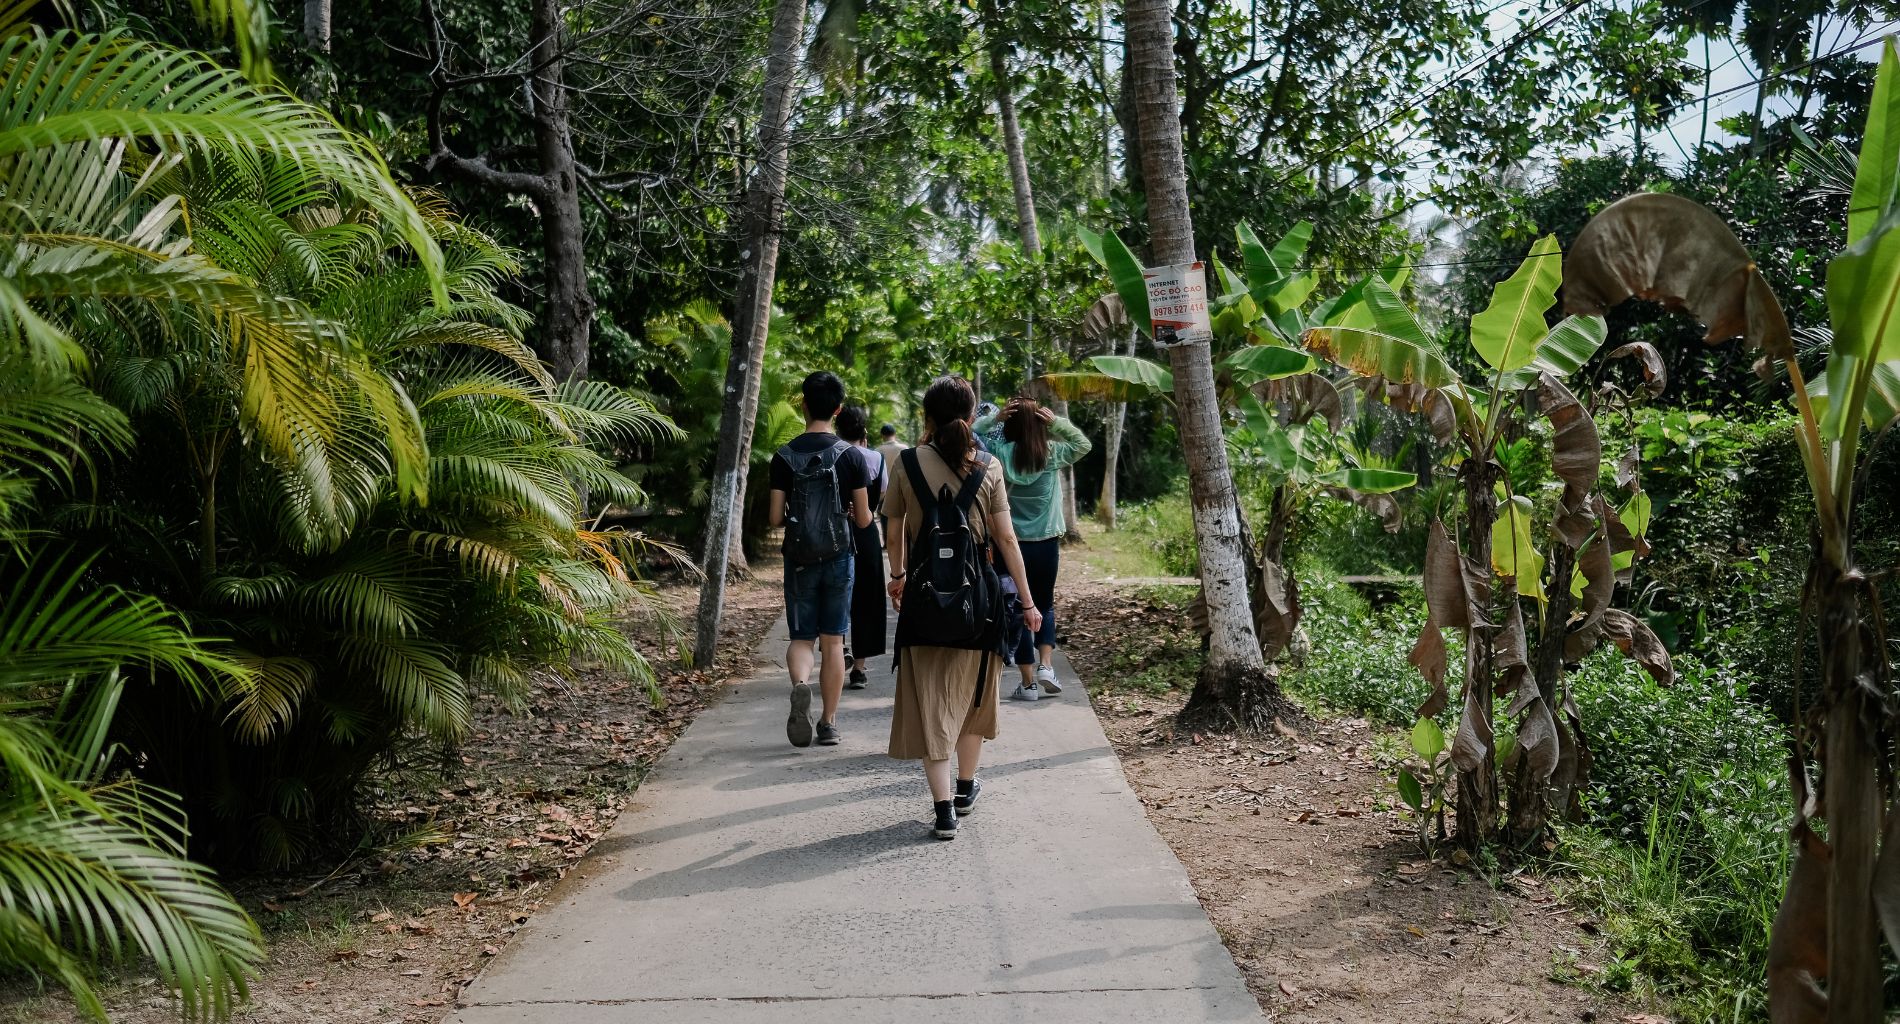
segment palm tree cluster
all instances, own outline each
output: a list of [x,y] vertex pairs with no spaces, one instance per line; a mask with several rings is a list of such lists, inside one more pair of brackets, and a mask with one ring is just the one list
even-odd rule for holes
[[88,965],[141,955],[199,1013],[225,1010],[262,954],[257,929],[192,856],[283,865],[308,855],[350,815],[364,774],[406,736],[451,744],[468,731],[475,694],[519,695],[535,673],[593,659],[651,684],[647,665],[614,621],[647,592],[634,570],[644,538],[587,526],[590,504],[640,501],[637,488],[614,468],[614,447],[670,440],[677,430],[645,400],[606,385],[554,382],[522,341],[529,317],[500,296],[516,260],[433,197],[397,187],[376,152],[320,111],[195,56],[119,34],[46,33],[21,21],[22,6],[0,17],[0,261],[0,691],[0,959],[65,985],[97,1016]]

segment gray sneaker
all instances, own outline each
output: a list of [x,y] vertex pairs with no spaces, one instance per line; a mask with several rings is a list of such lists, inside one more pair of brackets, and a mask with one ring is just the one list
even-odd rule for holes
[[841,735],[835,725],[831,723],[820,721],[816,727],[816,741],[818,745],[838,745],[841,741]]
[[1021,701],[1038,701],[1042,695],[1041,690],[1035,682],[1020,684],[1010,696],[1010,700]]
[[814,738],[814,717],[812,711],[812,695],[810,685],[804,682],[794,682],[790,698],[790,713],[787,723],[787,736],[793,746],[803,748],[811,745]]
[[1038,686],[1046,695],[1053,696],[1063,693],[1063,688],[1057,680],[1053,665],[1038,665],[1035,676]]
[[865,672],[860,668],[853,667],[850,671],[846,688],[852,690],[861,690],[866,688],[868,684],[868,679]]

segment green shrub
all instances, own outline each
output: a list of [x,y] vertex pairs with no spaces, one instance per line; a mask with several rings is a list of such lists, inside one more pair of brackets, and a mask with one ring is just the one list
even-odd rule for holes
[[1687,655],[1676,658],[1679,680],[1664,688],[1614,652],[1600,652],[1571,679],[1595,762],[1585,804],[1589,828],[1565,831],[1562,855],[1577,869],[1577,895],[1603,915],[1614,950],[1639,968],[1688,1020],[1725,1019],[1738,1007],[1754,1019],[1765,1012],[1761,984],[1770,925],[1786,882],[1788,807],[1783,729],[1748,693],[1743,674],[1732,664],[1706,665]]
[[[1305,555],[1296,560],[1294,571],[1300,585],[1304,611],[1302,626],[1310,643],[1303,658],[1281,677],[1288,694],[1311,709],[1354,714],[1382,724],[1409,727],[1429,692],[1429,686],[1406,659],[1424,622],[1422,595],[1415,587],[1406,589],[1390,607],[1376,611],[1326,563]],[[1457,691],[1462,645],[1451,637],[1452,689]]]
[[1158,498],[1119,510],[1118,524],[1121,530],[1137,535],[1150,546],[1167,573],[1178,576],[1198,575],[1198,554],[1194,533],[1190,503],[1184,488],[1178,488]]
[[[1606,978],[1642,978],[1691,1020],[1762,1016],[1761,984],[1768,930],[1785,883],[1788,804],[1782,728],[1751,695],[1749,676],[1731,661],[1706,664],[1689,654],[1676,657],[1679,681],[1663,688],[1616,651],[1605,649],[1591,656],[1570,678],[1593,759],[1592,782],[1584,798],[1585,822],[1563,829],[1560,855],[1572,877],[1572,896],[1599,913],[1618,961]],[[1414,589],[1387,608],[1375,610],[1324,561],[1305,555],[1295,563],[1305,602],[1304,628],[1311,643],[1303,661],[1281,677],[1290,694],[1312,709],[1359,715],[1388,726],[1409,728],[1428,687],[1406,658],[1423,623],[1422,600]],[[1462,657],[1455,637],[1451,637],[1449,689],[1457,695]],[[1441,720],[1449,724],[1458,714],[1455,698]]]

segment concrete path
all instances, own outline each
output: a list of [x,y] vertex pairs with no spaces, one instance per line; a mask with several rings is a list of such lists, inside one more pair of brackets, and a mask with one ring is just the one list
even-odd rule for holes
[[1183,869],[1149,824],[1066,660],[1058,665],[1068,692],[1058,698],[1004,706],[999,740],[987,746],[982,800],[951,843],[928,837],[930,806],[919,765],[885,757],[893,689],[887,658],[878,659],[869,690],[846,692],[839,720],[843,745],[795,750],[785,740],[784,620],[761,646],[759,673],[699,717],[640,790],[613,833],[600,842],[563,893],[464,994],[456,1024],[740,1024],[902,1022],[1260,1021],[1261,1013],[1189,886]]

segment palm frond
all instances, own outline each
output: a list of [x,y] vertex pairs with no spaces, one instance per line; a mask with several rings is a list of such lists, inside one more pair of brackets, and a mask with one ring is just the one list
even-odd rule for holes
[[[89,960],[117,960],[135,950],[150,959],[162,983],[180,994],[189,1013],[226,1016],[264,955],[259,932],[239,906],[220,889],[212,872],[156,845],[157,835],[137,824],[139,817],[111,813],[110,805],[78,794],[47,801],[16,796],[0,802],[0,946],[16,949],[35,946],[43,950],[40,965],[53,968],[61,981],[96,1007],[90,988],[66,957],[47,955],[53,950],[72,950]],[[144,809],[154,798],[146,792],[132,808]]]
[[247,675],[241,666],[215,651],[210,640],[193,634],[170,608],[154,598],[130,593],[113,586],[87,588],[84,573],[93,560],[55,552],[33,554],[7,587],[0,605],[0,689],[15,689],[109,673],[127,665],[161,668],[209,693],[208,681],[214,678],[242,681]]
[[363,140],[347,133],[319,109],[249,83],[239,73],[220,68],[199,57],[117,34],[83,35],[63,31],[49,36],[37,30],[0,39],[0,70],[10,85],[0,96],[0,158],[65,144],[105,138],[146,141],[162,149],[180,153],[222,149],[262,150],[311,168],[369,203],[398,226],[421,263],[436,280],[433,297],[446,303],[447,289],[441,284],[442,256],[418,209],[392,181],[380,155]]

